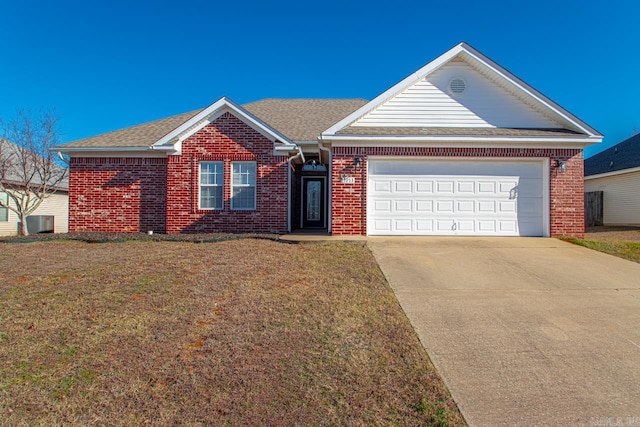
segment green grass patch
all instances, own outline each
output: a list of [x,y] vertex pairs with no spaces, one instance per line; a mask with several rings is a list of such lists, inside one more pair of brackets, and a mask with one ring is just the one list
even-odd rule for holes
[[632,261],[640,263],[640,243],[621,240],[608,239],[606,240],[593,240],[573,238],[566,237],[560,239],[562,240],[594,250],[612,255]]

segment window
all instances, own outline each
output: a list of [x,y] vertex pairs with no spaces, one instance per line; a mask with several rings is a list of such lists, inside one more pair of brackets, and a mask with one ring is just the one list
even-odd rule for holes
[[[8,208],[4,207],[0,207],[0,222],[7,222],[8,220]],[[4,192],[0,192],[0,202],[4,204],[5,206],[8,205],[8,194]]]
[[223,209],[223,162],[200,162],[200,192],[199,203],[201,209]]
[[232,183],[231,208],[237,210],[254,210],[256,207],[256,162],[232,162]]

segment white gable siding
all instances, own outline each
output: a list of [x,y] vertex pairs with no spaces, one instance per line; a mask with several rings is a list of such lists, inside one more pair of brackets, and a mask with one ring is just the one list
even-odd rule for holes
[[[43,201],[33,215],[54,215],[54,231],[57,233],[68,233],[68,197],[67,193],[55,193]],[[0,222],[0,236],[5,236],[16,235],[18,231],[18,224],[19,220],[16,214],[9,210],[8,213],[8,221],[4,221]]]
[[640,172],[636,172],[586,180],[585,183],[585,192],[598,191],[603,191],[603,219],[604,225],[640,225]]
[[[496,127],[519,128],[557,128],[562,126],[548,118],[481,74],[463,61],[452,61],[384,103],[352,124],[352,126],[413,127]],[[455,97],[451,96],[448,91],[449,82],[458,76],[466,81],[467,89],[463,95]]]

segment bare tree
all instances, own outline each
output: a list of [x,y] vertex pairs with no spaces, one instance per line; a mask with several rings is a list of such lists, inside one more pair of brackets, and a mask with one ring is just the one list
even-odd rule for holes
[[0,207],[6,208],[14,212],[20,219],[19,235],[28,235],[26,218],[37,209],[44,200],[56,192],[60,185],[67,178],[67,170],[56,163],[54,154],[50,149],[57,145],[59,133],[58,124],[59,119],[54,112],[45,112],[35,116],[28,110],[19,110],[15,118],[7,121],[0,119],[0,128],[2,132],[0,139],[0,193],[5,193],[7,197],[0,197]]

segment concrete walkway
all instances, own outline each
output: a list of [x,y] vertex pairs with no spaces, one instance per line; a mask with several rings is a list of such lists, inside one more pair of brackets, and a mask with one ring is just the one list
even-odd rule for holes
[[469,424],[473,426],[526,425],[599,425],[640,426],[640,265],[553,239],[523,238],[458,238],[369,237],[368,243],[433,362],[441,374]]

